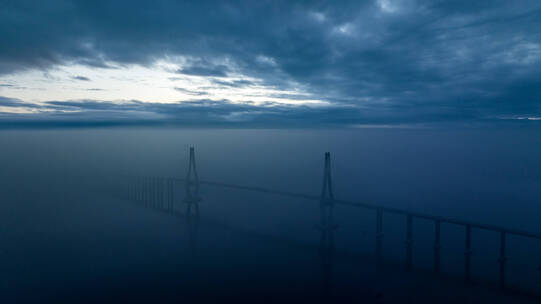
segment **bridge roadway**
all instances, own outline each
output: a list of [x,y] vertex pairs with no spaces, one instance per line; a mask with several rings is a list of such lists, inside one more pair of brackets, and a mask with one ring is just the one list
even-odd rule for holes
[[[465,284],[463,280],[453,276],[437,275],[430,271],[418,270],[413,272],[407,271],[403,265],[387,261],[378,266],[374,257],[342,250],[334,249],[332,263],[326,266],[345,269],[359,271],[363,282],[371,282],[364,286],[359,286],[355,293],[359,300],[372,300],[376,303],[403,303],[407,302],[422,303],[480,303],[484,302],[497,303],[538,303],[539,299],[537,296],[516,291],[501,291],[495,286],[485,283]],[[188,224],[204,226],[224,231],[229,231],[239,235],[288,248],[313,253],[321,249],[321,244],[310,243],[281,236],[274,236],[238,226],[229,224],[222,221],[203,216],[199,217],[189,217],[180,209],[156,202],[130,201],[136,205],[146,207],[151,211],[174,217]],[[203,181],[200,184],[226,187],[282,195],[310,200],[319,199],[315,196],[271,190],[257,187],[250,187]],[[352,296],[352,286],[341,286],[327,282],[332,285],[332,300],[339,302],[353,300],[347,297]],[[322,273],[322,281],[325,281],[325,264],[323,260],[321,265],[314,267],[321,267]],[[190,229],[190,233],[197,233],[197,229]],[[190,237],[197,239],[197,234]],[[341,271],[341,276],[348,272]]]
[[[507,228],[499,226],[485,224],[466,221],[454,218],[432,215],[395,208],[386,207],[375,204],[334,199],[334,204],[339,205],[369,209],[377,211],[378,210],[388,213],[400,214],[417,218],[464,226],[498,232],[503,232],[514,235],[537,239],[541,240],[541,233],[537,233]],[[202,180],[198,182],[202,185],[206,185],[241,190],[251,191],[263,193],[272,194],[288,197],[320,202],[321,196],[300,193],[276,190],[260,187],[242,185]],[[187,179],[181,178],[170,178],[173,180],[180,182],[185,183]]]

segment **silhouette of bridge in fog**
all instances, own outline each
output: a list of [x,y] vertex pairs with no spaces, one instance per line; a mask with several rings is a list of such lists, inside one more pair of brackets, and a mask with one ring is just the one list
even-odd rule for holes
[[[154,208],[189,219],[189,223],[198,223],[200,215],[199,203],[203,200],[198,191],[201,185],[264,193],[315,202],[319,204],[320,212],[320,220],[317,226],[321,233],[320,249],[325,281],[330,285],[332,268],[332,257],[334,253],[334,232],[339,226],[334,220],[333,214],[335,206],[345,206],[373,211],[376,219],[375,236],[375,257],[378,265],[383,262],[383,219],[385,214],[392,214],[404,216],[406,221],[405,232],[405,267],[407,271],[413,270],[413,222],[417,219],[427,220],[433,222],[433,272],[440,273],[442,240],[441,235],[441,224],[457,225],[464,228],[464,254],[463,277],[466,282],[471,282],[472,230],[476,229],[499,233],[499,244],[497,264],[498,270],[498,285],[501,290],[506,290],[506,264],[508,260],[506,253],[508,236],[518,236],[537,240],[541,240],[541,234],[502,227],[494,225],[489,225],[447,217],[432,215],[395,208],[391,208],[367,203],[335,199],[333,191],[330,152],[325,153],[323,183],[320,195],[314,195],[277,190],[260,187],[233,184],[212,181],[200,180],[197,172],[194,147],[190,148],[188,171],[186,178],[170,177],[139,177],[132,180],[128,190],[128,198]],[[184,196],[180,198],[175,190],[184,186]],[[177,202],[181,202],[186,205],[185,212],[179,211]],[[541,270],[538,264],[531,267]]]

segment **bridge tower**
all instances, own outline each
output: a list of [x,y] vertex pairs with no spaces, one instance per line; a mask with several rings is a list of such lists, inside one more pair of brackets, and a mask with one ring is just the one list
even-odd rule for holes
[[324,169],[324,173],[322,189],[320,199],[320,214],[321,216],[319,228],[322,230],[331,231],[337,228],[337,225],[334,224],[333,215],[334,203],[334,195],[333,191],[331,174],[330,153],[326,151],[325,156]]
[[321,233],[320,244],[320,250],[323,279],[323,287],[322,289],[324,298],[330,298],[332,291],[332,275],[334,248],[334,230],[339,227],[334,222],[333,216],[334,200],[334,195],[332,185],[330,159],[330,153],[326,151],[325,155],[324,172],[322,190],[320,200],[320,222],[318,226]]
[[192,205],[194,208],[194,215],[199,218],[199,203],[201,199],[199,195],[199,187],[200,185],[196,167],[194,147],[190,147],[189,162],[188,170],[187,175],[185,181],[185,196],[183,202],[187,204],[186,215],[188,217],[192,215]]

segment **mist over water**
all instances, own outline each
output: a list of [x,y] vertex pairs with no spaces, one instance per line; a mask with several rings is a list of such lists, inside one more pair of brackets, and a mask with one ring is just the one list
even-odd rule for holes
[[[255,298],[268,296],[275,299],[320,299],[317,286],[321,284],[320,258],[318,254],[319,232],[314,228],[319,219],[319,203],[265,194],[246,192],[201,185],[201,219],[194,244],[192,225],[181,219],[135,205],[120,195],[129,179],[138,176],[184,177],[187,171],[189,147],[195,147],[199,177],[204,180],[320,195],[324,152],[331,152],[331,168],[336,198],[539,233],[539,215],[541,211],[541,139],[538,127],[493,127],[484,129],[318,129],[306,130],[138,128],[103,128],[0,131],[1,159],[0,250],[1,260],[0,291],[8,300],[51,302],[59,301],[92,302],[96,300],[211,300],[215,298]],[[363,266],[363,260],[337,254],[333,280],[335,295],[350,298],[353,289],[359,298],[392,297],[392,291],[404,288],[398,283],[373,283],[371,268]],[[372,211],[336,207],[335,221],[340,225],[335,240],[337,250],[371,257],[374,252],[375,215]],[[535,269],[541,262],[541,243],[510,238],[509,260],[509,282],[534,291],[541,283],[541,276]],[[497,280],[498,235],[484,232],[473,232],[474,276],[488,282]],[[442,271],[459,276],[463,268],[463,231],[456,227],[442,228]],[[395,264],[403,263],[405,219],[399,216],[384,217],[384,257]],[[414,265],[422,270],[431,268],[433,229],[430,222],[416,221],[414,225]]]

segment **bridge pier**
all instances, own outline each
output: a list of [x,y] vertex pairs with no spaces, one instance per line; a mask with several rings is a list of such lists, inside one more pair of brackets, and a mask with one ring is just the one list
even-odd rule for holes
[[501,290],[505,290],[505,265],[507,261],[507,258],[505,253],[506,249],[506,234],[503,230],[500,233],[500,254],[498,259],[499,267],[499,286]]
[[199,217],[191,217],[187,219],[186,224],[188,229],[190,249],[193,261],[195,263],[197,257],[198,239],[199,221]]
[[334,222],[333,214],[334,204],[334,197],[332,185],[330,166],[330,153],[326,151],[325,156],[324,174],[322,190],[320,200],[320,224],[317,226],[320,231],[320,252],[322,269],[323,287],[324,298],[330,298],[332,289],[332,270],[334,250],[334,232],[338,227]]
[[440,271],[440,261],[441,241],[441,234],[440,230],[441,222],[440,220],[436,220],[435,223],[434,245],[434,271],[437,273],[441,272]]
[[330,153],[326,151],[325,156],[324,175],[322,189],[320,199],[320,228],[323,230],[331,230],[336,228],[333,222],[333,211],[335,203],[334,200],[330,167]]
[[471,226],[467,225],[469,226],[466,226],[465,245],[465,253],[464,251],[465,259],[465,280],[467,283],[471,281],[471,256],[472,252],[471,247]]
[[167,181],[166,187],[167,193],[166,197],[167,199],[167,208],[170,212],[174,210],[174,199],[173,195],[174,191],[174,180],[170,178],[169,178],[165,181]]
[[376,212],[376,253],[377,265],[381,265],[383,259],[382,256],[383,234],[383,212],[379,207]]
[[406,270],[411,271],[413,267],[413,258],[412,254],[413,246],[413,233],[412,229],[413,224],[412,223],[413,219],[411,215],[407,215],[406,240],[405,244],[406,246]]

